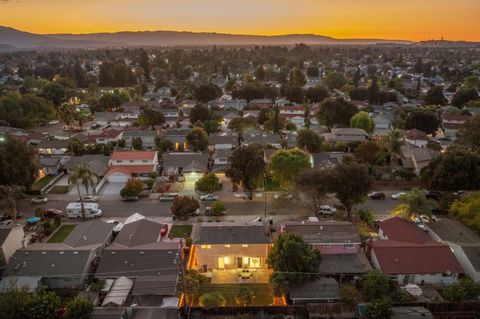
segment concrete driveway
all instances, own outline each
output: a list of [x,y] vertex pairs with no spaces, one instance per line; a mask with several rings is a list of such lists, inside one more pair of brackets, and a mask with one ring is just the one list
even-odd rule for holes
[[100,194],[103,195],[118,195],[120,194],[120,190],[124,187],[125,183],[121,182],[116,182],[112,183],[106,182],[100,191]]

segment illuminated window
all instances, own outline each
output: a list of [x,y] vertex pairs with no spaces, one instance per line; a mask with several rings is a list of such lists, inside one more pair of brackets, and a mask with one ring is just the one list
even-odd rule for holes
[[224,257],[224,263],[226,264],[230,264],[231,260],[229,257]]
[[260,268],[261,264],[261,262],[260,258],[250,258],[250,265],[248,265],[252,268]]
[[232,245],[227,245],[229,244],[225,245],[226,248],[230,248],[231,246]]
[[242,244],[242,247],[248,247],[248,245],[246,244]]
[[200,245],[201,249],[211,249],[211,245],[201,245],[201,247]]

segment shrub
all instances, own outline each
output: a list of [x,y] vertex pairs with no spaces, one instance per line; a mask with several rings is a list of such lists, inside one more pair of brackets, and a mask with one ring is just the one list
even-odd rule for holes
[[145,181],[144,182],[149,190],[151,190],[152,189],[155,182],[155,180],[150,178],[151,179],[149,179]]
[[212,210],[215,216],[221,214],[226,211],[226,208],[223,202],[219,201],[215,201],[212,206]]
[[188,196],[179,196],[177,197],[176,197],[172,204],[171,209],[172,214],[177,218],[181,220],[187,220],[200,206],[198,200]]
[[199,302],[200,306],[208,310],[211,309],[226,306],[227,302],[223,295],[221,293],[217,292],[211,292],[203,295],[199,298]]
[[213,173],[208,173],[202,177],[198,180],[197,181],[195,185],[196,189],[202,192],[212,192],[220,190],[222,188],[222,184],[219,181],[218,177]]
[[246,306],[252,304],[254,301],[255,297],[254,293],[251,289],[244,287],[243,287],[239,289],[235,295],[235,301],[238,305],[242,306]]
[[120,192],[121,197],[132,196],[139,196],[141,192],[142,192],[144,187],[144,183],[140,180],[135,178],[130,178],[127,182],[124,187]]
[[360,220],[368,224],[372,224],[374,222],[375,218],[374,214],[369,209],[363,208],[358,211],[358,213]]
[[344,301],[348,303],[352,303],[352,304],[356,302],[358,294],[358,291],[354,286],[350,285],[345,285],[341,290],[341,295]]
[[90,318],[90,315],[93,309],[93,305],[87,300],[82,298],[75,298],[66,305],[65,314],[65,318],[70,319],[86,319]]

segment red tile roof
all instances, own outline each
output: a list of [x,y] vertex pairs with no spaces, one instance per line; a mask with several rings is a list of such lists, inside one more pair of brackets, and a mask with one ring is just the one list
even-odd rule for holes
[[414,244],[389,240],[368,241],[368,245],[372,248],[372,254],[375,254],[382,272],[388,274],[425,274],[444,273],[448,272],[455,273],[462,273],[463,271],[461,266],[458,262],[448,246],[439,243],[433,242],[423,245]]
[[153,160],[155,156],[156,152],[157,151],[114,151],[111,156],[111,160]]
[[133,173],[137,174],[146,173],[150,173],[154,171],[154,165],[117,165],[113,166],[110,166],[106,174],[106,175],[110,175],[117,172],[126,174],[130,175]]

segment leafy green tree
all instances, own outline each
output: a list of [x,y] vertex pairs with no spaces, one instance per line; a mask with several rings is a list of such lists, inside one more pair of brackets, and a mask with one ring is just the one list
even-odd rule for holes
[[392,306],[390,300],[386,298],[381,298],[383,299],[378,299],[373,301],[369,304],[367,306],[365,312],[365,318],[368,319],[389,319],[391,318],[393,313],[392,310]]
[[71,300],[71,301],[67,303],[65,311],[64,316],[67,319],[89,319],[91,313],[93,309],[93,307],[92,303],[85,299],[81,298],[76,298]]
[[134,84],[134,76],[132,72],[131,68],[124,63],[115,63],[112,69],[113,81],[112,86],[118,87],[122,87],[133,86]]
[[328,90],[325,87],[318,85],[319,86],[311,87],[305,90],[305,97],[308,102],[313,103],[317,103],[321,102],[327,98],[329,94]]
[[396,207],[394,211],[395,214],[398,214],[407,219],[412,219],[420,215],[424,215],[431,216],[432,210],[436,206],[435,202],[426,198],[425,192],[417,188],[413,188],[405,195],[400,198],[401,204]]
[[425,98],[425,104],[428,105],[442,105],[440,106],[446,105],[448,101],[447,100],[443,92],[443,88],[439,86],[435,86],[428,91]]
[[252,191],[264,175],[266,166],[262,149],[258,146],[254,144],[247,146],[242,146],[234,150],[229,159],[230,164],[226,171],[226,176],[234,183],[241,183],[245,190],[250,193],[250,199],[252,199]]
[[85,219],[85,213],[84,208],[83,197],[80,188],[80,184],[83,184],[88,196],[90,187],[93,189],[96,184],[95,180],[98,180],[98,175],[91,171],[88,163],[82,163],[84,164],[77,165],[74,170],[73,174],[69,177],[68,181],[70,185],[75,184],[77,192],[81,206],[82,218]]
[[171,141],[163,137],[160,137],[155,139],[156,149],[160,152],[162,153],[174,151],[175,147],[175,144]]
[[118,108],[122,103],[128,101],[128,97],[124,95],[116,93],[104,93],[97,101],[93,103],[92,107],[94,111],[104,111]]
[[222,185],[219,180],[217,176],[213,173],[207,173],[198,180],[197,181],[195,185],[196,189],[202,192],[206,192],[209,193],[220,190],[222,187]]
[[300,173],[296,178],[296,187],[299,193],[306,198],[312,209],[316,210],[323,204],[327,197],[327,194],[332,191],[333,187],[333,175],[332,171],[327,170],[309,169]]
[[55,118],[55,113],[56,111],[52,104],[52,103],[41,97],[31,94],[20,95],[15,93],[10,93],[0,98],[0,118],[14,127],[23,128],[34,128],[49,121],[50,120]]
[[318,65],[312,65],[308,67],[306,72],[309,77],[319,77],[320,73],[320,71]]
[[254,83],[248,83],[244,85],[239,89],[232,92],[232,96],[235,98],[238,98],[245,99],[249,104],[250,100],[263,98],[264,96],[262,88],[258,85]]
[[194,88],[194,90],[193,94],[196,100],[201,103],[206,103],[213,100],[217,99],[220,95],[221,94],[221,90],[217,85],[211,84],[202,84]]
[[460,220],[467,225],[471,227],[477,231],[480,231],[480,209],[479,211],[480,203],[480,192],[474,192],[460,198],[452,203],[449,209],[449,213],[454,217]]
[[200,206],[198,200],[192,197],[186,196],[177,196],[173,202],[171,207],[171,211],[174,216],[180,220],[187,220]]
[[299,148],[304,149],[311,153],[316,153],[320,152],[322,144],[322,140],[318,133],[310,129],[302,129],[298,131],[297,140],[297,144]]
[[282,86],[281,91],[282,95],[288,100],[291,102],[299,103],[303,103],[305,95],[305,91],[302,86],[298,86],[286,85],[287,86]]
[[281,187],[287,189],[293,185],[296,177],[299,173],[311,167],[310,158],[308,154],[298,149],[293,149],[289,150],[280,150],[274,153],[271,158],[269,164],[269,168],[275,180],[276,180],[280,183]]
[[254,72],[255,79],[259,81],[265,81],[266,79],[266,72],[263,66],[262,65],[258,65]]
[[401,147],[403,144],[402,139],[402,135],[403,135],[402,131],[398,129],[394,129],[388,134],[386,142],[387,146],[387,149],[390,156],[390,164],[391,170],[398,159],[402,158],[403,156],[402,150]]
[[225,298],[221,293],[217,292],[213,291],[215,292],[211,292],[203,294],[199,299],[199,305],[204,308],[208,310],[226,306],[227,302]]
[[371,301],[380,299],[384,297],[390,290],[390,283],[388,277],[384,274],[378,270],[372,270],[362,277],[361,286],[363,294],[367,301]]
[[354,75],[353,80],[353,81],[356,87],[360,83],[362,76],[360,69],[361,68],[357,68]]
[[467,278],[460,279],[459,283],[457,283],[450,285],[442,291],[442,295],[446,300],[451,301],[457,302],[469,300],[475,300],[479,298],[480,292],[480,285],[467,277]]
[[0,180],[2,185],[19,185],[28,189],[35,181],[38,173],[38,162],[35,149],[33,146],[29,145],[22,141],[20,141],[9,135],[7,135],[4,141],[0,140]]
[[40,291],[33,295],[31,300],[28,306],[29,311],[28,312],[31,319],[48,319],[55,318],[59,316],[59,312],[61,305],[61,301],[59,297],[53,292]]
[[212,205],[212,210],[214,214],[215,215],[219,215],[223,214],[226,210],[226,207],[224,203],[220,201],[215,201]]
[[0,200],[5,200],[5,206],[11,219],[15,222],[17,218],[17,200],[24,198],[24,194],[23,192],[24,188],[22,186],[14,185],[0,185]]
[[208,135],[210,135],[221,131],[220,126],[220,122],[219,124],[218,120],[212,119],[211,120],[207,120],[203,122],[202,127],[203,125],[203,128]]
[[366,88],[360,87],[356,87],[358,88],[354,88],[349,91],[349,95],[352,100],[363,101],[367,101],[369,98],[369,90]]
[[31,303],[32,295],[27,288],[19,288],[15,286],[15,281],[12,281],[9,287],[0,294],[0,310],[1,308],[0,318],[5,319],[30,319],[29,306]]
[[143,191],[144,187],[144,183],[140,179],[134,178],[129,178],[127,182],[125,183],[124,188],[122,188],[120,192],[120,196],[124,197],[133,196],[139,196],[142,191]]
[[293,132],[297,130],[297,126],[293,123],[291,122],[287,122],[285,125],[285,129],[290,132]]
[[43,88],[43,92],[42,93],[43,97],[52,102],[54,106],[58,108],[66,99],[66,91],[64,87],[58,83],[54,82],[50,82]]
[[296,86],[303,87],[306,83],[306,78],[302,71],[300,69],[296,68],[292,68],[290,71],[289,76],[289,84],[292,86]]
[[268,257],[268,264],[273,268],[273,272],[269,281],[274,285],[275,290],[280,291],[284,290],[289,284],[301,284],[308,281],[313,280],[317,277],[318,270],[321,260],[321,256],[319,251],[310,247],[299,235],[292,233],[284,233],[277,237],[275,244],[270,251]]
[[356,114],[358,110],[356,105],[342,98],[329,98],[322,102],[320,109],[316,115],[320,123],[323,123],[328,126],[332,127],[336,125],[345,127],[349,126],[351,118]]
[[192,110],[191,110],[189,115],[190,123],[194,124],[198,122],[203,122],[212,118],[212,115],[209,109],[205,106],[201,104],[196,104]]
[[102,88],[103,87],[113,86],[114,79],[113,72],[113,64],[110,62],[104,62],[100,65],[99,72],[99,84]]
[[149,57],[147,53],[144,49],[141,49],[139,53],[139,65],[143,70],[145,78],[148,82],[150,79],[150,72],[151,70],[150,65],[150,61]]
[[376,78],[374,77],[371,82],[368,88],[368,100],[370,104],[376,104],[380,102],[379,95],[379,91],[378,82]]
[[468,89],[464,88],[461,89],[455,93],[452,99],[452,105],[453,105],[459,108],[462,107],[472,100],[476,100],[480,97],[479,96],[477,89],[473,88]]
[[371,141],[363,141],[365,142],[360,143],[355,149],[354,153],[356,158],[361,161],[367,163],[369,166],[369,171],[372,172],[373,168],[374,165],[378,158],[380,150],[380,146],[375,142]]
[[357,163],[353,161],[338,164],[334,170],[332,186],[337,198],[343,205],[347,213],[348,217],[351,217],[352,208],[363,201],[372,185],[372,181],[369,175],[366,165]]
[[165,123],[165,118],[162,112],[157,111],[150,109],[144,109],[142,111],[138,117],[137,122],[140,126],[149,126],[153,129],[155,125],[161,125]]
[[477,152],[480,148],[480,115],[475,115],[471,120],[466,122],[462,125],[457,133],[457,143],[458,143],[467,147],[473,152]]
[[351,118],[350,123],[350,127],[362,129],[366,131],[367,133],[371,133],[374,131],[375,125],[374,121],[373,120],[369,115],[367,112],[362,111],[357,113]]
[[139,137],[134,137],[133,139],[132,137],[131,145],[134,150],[142,150],[143,148],[143,140]]
[[327,85],[330,90],[336,89],[338,90],[348,83],[347,79],[345,77],[342,73],[335,72],[331,72],[333,73],[330,73],[326,76],[325,81]]
[[198,152],[202,152],[206,150],[207,150],[209,143],[208,136],[206,132],[201,128],[200,127],[196,127],[189,131],[186,136],[186,140],[189,146],[189,148],[193,149],[193,151]]
[[417,129],[422,131],[428,134],[435,134],[440,124],[440,120],[436,114],[430,111],[415,111],[409,113],[406,119],[405,125],[405,129]]
[[420,172],[421,179],[426,186],[433,189],[449,191],[455,191],[460,189],[471,190],[480,189],[480,156],[474,153],[462,150],[456,150],[454,149],[446,152],[437,158],[433,160],[425,167]]
[[263,107],[265,108],[261,108],[257,117],[257,120],[259,125],[263,125],[270,120],[270,119],[272,115],[272,110],[268,107]]
[[463,88],[468,89],[477,89],[477,91],[480,91],[480,77],[472,75],[464,79],[463,86]]
[[231,130],[235,131],[240,134],[241,134],[250,129],[254,129],[257,125],[255,120],[251,118],[246,118],[239,117],[232,119],[228,124],[228,129]]

